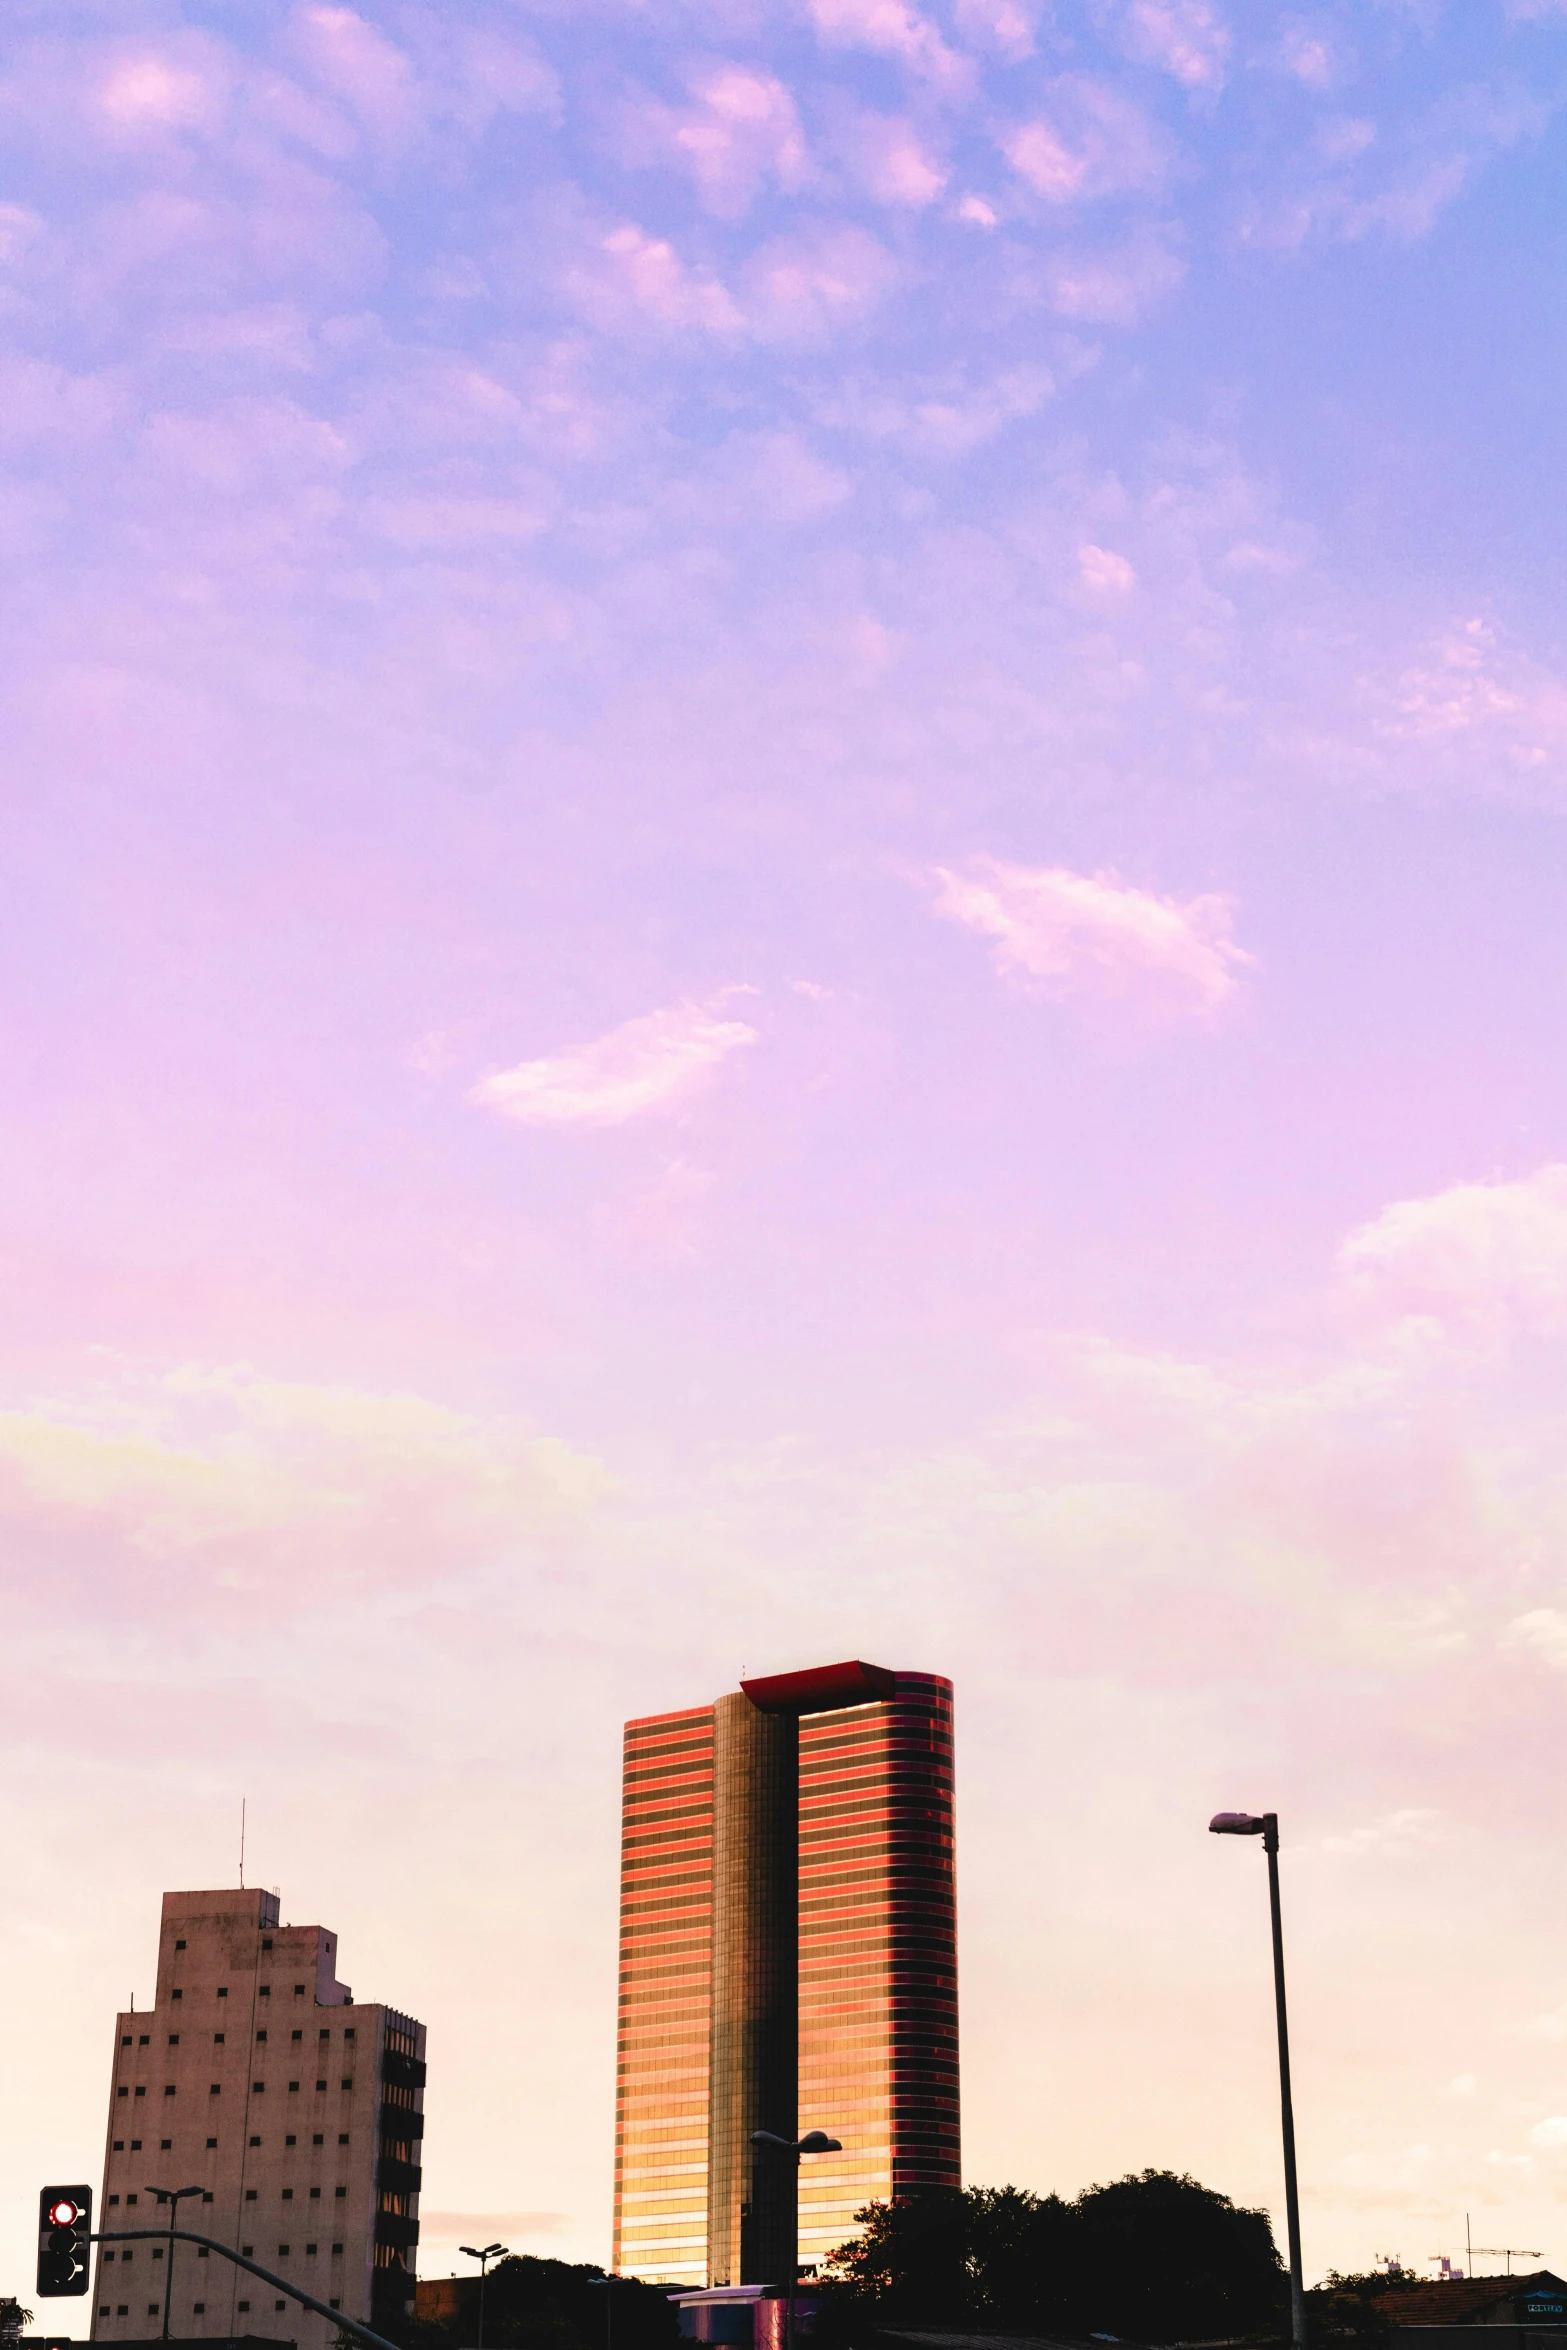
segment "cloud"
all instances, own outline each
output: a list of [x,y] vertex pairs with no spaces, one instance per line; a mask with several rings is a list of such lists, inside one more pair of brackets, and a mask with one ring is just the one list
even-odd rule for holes
[[984,857],[962,876],[938,868],[937,912],[997,940],[994,959],[1003,974],[1043,983],[1045,992],[1133,999],[1165,1012],[1204,1015],[1215,1012],[1235,991],[1237,968],[1253,961],[1230,937],[1230,901],[1211,894],[1183,903],[1125,884],[1111,871],[1086,876],[1063,868],[1022,868]]
[[1100,596],[1120,597],[1129,593],[1136,584],[1136,572],[1131,563],[1120,555],[1088,542],[1078,549],[1079,568],[1085,587]]
[[1001,134],[998,142],[1013,170],[1041,197],[1052,204],[1067,204],[1124,192],[1157,190],[1167,182],[1174,158],[1168,142],[1138,106],[1108,85],[1087,75],[1066,75],[1048,84],[1045,111]]
[[654,237],[632,222],[604,234],[587,254],[565,272],[566,288],[598,325],[613,329],[639,325],[667,331],[690,329],[720,338],[733,337],[743,330],[744,321],[736,302],[720,281],[705,271],[689,269],[668,241]]
[[1337,1854],[1370,1854],[1385,1856],[1425,1849],[1441,1841],[1437,1825],[1441,1815],[1431,1809],[1405,1808],[1340,1835],[1331,1835],[1323,1838],[1323,1850]]
[[1527,2132],[1530,2144],[1542,2149],[1553,2150],[1567,2147],[1567,2117],[1546,2117]]
[[1503,1647],[1519,1647],[1531,1650],[1547,1663],[1559,1669],[1567,1669],[1567,1613],[1555,1608],[1541,1607],[1527,1612],[1515,1618],[1505,1626],[1501,1638]]
[[1396,1202],[1349,1236],[1340,1251],[1339,1266],[1356,1297],[1390,1319],[1420,1314],[1493,1331],[1503,1319],[1554,1332],[1567,1326],[1567,1165],[1552,1162],[1522,1180],[1460,1183],[1431,1196]]
[[542,1126],[614,1126],[642,1116],[673,1114],[705,1087],[725,1060],[759,1040],[753,1027],[720,1017],[717,1005],[686,1002],[628,1021],[590,1044],[489,1075],[472,1090],[470,1100],[520,1124]]
[[895,259],[875,238],[855,227],[830,228],[778,240],[760,250],[747,272],[744,294],[746,318],[752,334],[762,341],[820,341],[869,314],[890,289],[898,274]]
[[934,201],[948,185],[945,169],[931,157],[913,124],[901,117],[888,117],[866,112],[856,117],[842,144],[846,159],[867,190],[880,202],[919,209]]
[[678,164],[694,178],[706,208],[720,217],[736,218],[748,210],[767,180],[788,192],[799,188],[809,175],[809,159],[793,97],[780,79],[752,67],[727,61],[692,78],[692,105],[683,110],[643,101],[625,118],[626,143],[633,160],[648,149]]
[[921,78],[940,86],[966,86],[973,76],[970,62],[949,48],[935,28],[902,0],[810,0],[810,13],[820,38],[829,46],[857,48],[898,59]]
[[594,1507],[608,1482],[597,1461],[510,1423],[484,1420],[415,1395],[272,1379],[248,1367],[197,1365],[146,1378],[132,1366],[80,1398],[0,1411],[0,1502],[11,1550],[88,1541],[134,1581],[196,1570],[210,1584],[240,1589],[288,1582],[427,1581],[537,1531],[555,1530]]
[[1230,41],[1229,29],[1208,0],[1132,0],[1125,19],[1124,38],[1130,56],[1162,68],[1188,88],[1217,88],[1222,85]]

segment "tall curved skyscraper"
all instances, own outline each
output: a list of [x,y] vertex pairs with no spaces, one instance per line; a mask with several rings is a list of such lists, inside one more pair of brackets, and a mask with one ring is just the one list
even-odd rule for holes
[[[613,2266],[623,2273],[694,2285],[785,2282],[791,2257],[810,2270],[853,2234],[856,2210],[924,2185],[960,2185],[960,2159],[951,1682],[852,1662],[747,1681],[712,1704],[626,1724]],[[816,2127],[843,2141],[843,2153],[807,2159],[798,2172],[784,2154],[751,2143],[757,2127],[789,2139]]]

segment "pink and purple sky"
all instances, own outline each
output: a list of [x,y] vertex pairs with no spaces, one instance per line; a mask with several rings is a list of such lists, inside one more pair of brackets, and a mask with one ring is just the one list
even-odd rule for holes
[[0,2286],[26,2292],[36,2186],[97,2173],[116,2006],[150,1997],[160,1890],[232,1882],[243,1795],[253,1878],[340,1934],[346,1978],[430,2024],[424,2268],[476,2229],[573,2258],[608,2250],[619,1722],[839,1655],[952,1674],[958,1689],[967,2174],[1065,2191],[1150,2163],[1280,2206],[1262,1859],[1204,1833],[1221,1805],[1282,1812],[1308,2271],[1515,2242],[1567,2264],[1567,656],[1562,615],[1567,7],[1545,0],[385,0],[12,0],[0,68],[5,845],[0,1458],[8,1611]]

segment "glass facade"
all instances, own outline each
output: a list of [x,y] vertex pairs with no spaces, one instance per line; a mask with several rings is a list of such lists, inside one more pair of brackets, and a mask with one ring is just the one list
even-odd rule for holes
[[[817,2266],[854,2232],[855,2210],[923,2184],[960,2184],[951,1682],[936,1676],[845,1667],[748,1684],[763,1720],[748,1724],[750,1696],[626,1725],[614,2261],[620,2272],[683,2283],[766,2281],[787,2270],[787,2239],[765,2212],[790,2181],[782,2155],[765,2179],[745,2167],[750,2127],[822,2129],[843,2141],[843,2154],[806,2159],[799,2172],[798,2262]],[[719,1974],[714,1996],[714,1711],[722,1715]],[[797,1992],[776,1944],[787,1930],[786,1901],[796,1917]],[[833,1694],[873,1680],[886,1693],[869,1702],[828,1704]],[[798,1796],[792,1821],[781,1817],[798,1723]],[[797,2012],[793,2048],[779,2048],[783,2004]],[[787,2116],[789,2061],[797,2051],[797,2108]]]

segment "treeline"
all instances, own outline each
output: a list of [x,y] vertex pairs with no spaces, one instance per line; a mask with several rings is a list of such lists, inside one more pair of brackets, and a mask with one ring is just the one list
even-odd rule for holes
[[1098,2333],[1140,2343],[1192,2342],[1274,2335],[1287,2328],[1288,2286],[1266,2211],[1245,2209],[1188,2176],[1151,2169],[1064,2199],[1011,2187],[929,2190],[863,2212],[863,2234],[836,2257],[843,2284],[830,2292],[823,2316],[824,2350],[860,2339],[877,2323],[935,2330],[995,2330],[1082,2339]]
[[[606,2279],[606,2272],[595,2266],[513,2254],[489,2270],[484,2297],[483,2335],[485,2350],[672,2350],[679,2340],[677,2316],[665,2291],[630,2278]],[[409,2350],[447,2350],[476,2341],[478,2279],[471,2276],[461,2280],[460,2313],[449,2325],[411,2319],[396,2327],[396,2338]],[[349,2337],[339,2337],[340,2350],[358,2350]]]

